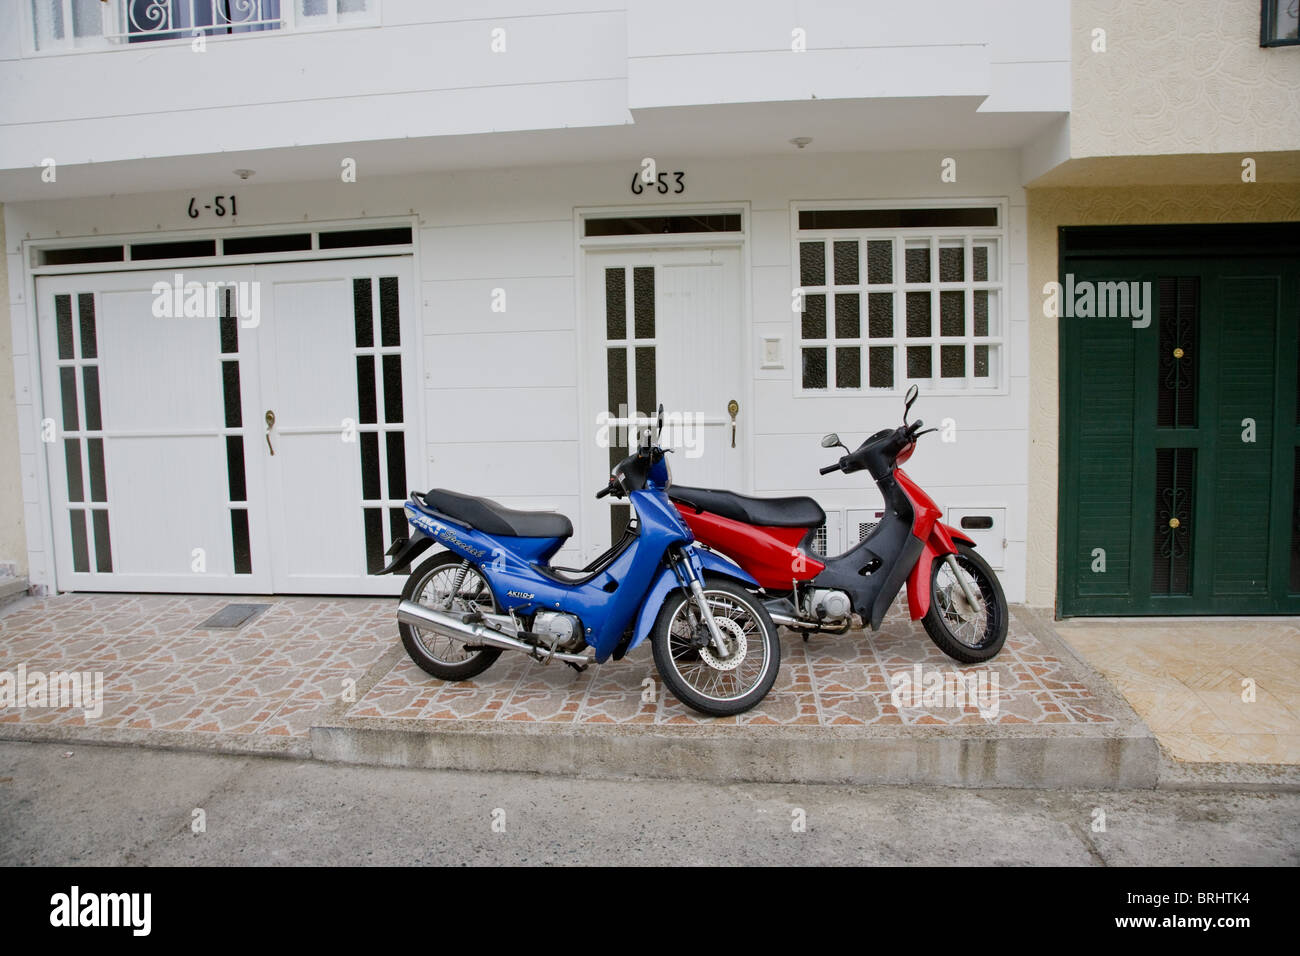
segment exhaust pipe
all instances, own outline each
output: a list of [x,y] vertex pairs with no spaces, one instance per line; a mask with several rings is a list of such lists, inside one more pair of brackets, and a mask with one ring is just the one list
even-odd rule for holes
[[585,654],[550,652],[545,648],[530,644],[479,623],[469,624],[463,622],[458,616],[430,608],[410,600],[402,600],[398,606],[398,621],[408,625],[434,631],[444,636],[472,644],[477,644],[503,649],[522,651],[537,660],[547,662],[553,659],[572,664],[585,665],[593,662],[593,658]]
[[769,615],[774,624],[787,627],[793,629],[817,629],[818,625],[808,621],[790,616],[786,614],[772,612],[769,608]]

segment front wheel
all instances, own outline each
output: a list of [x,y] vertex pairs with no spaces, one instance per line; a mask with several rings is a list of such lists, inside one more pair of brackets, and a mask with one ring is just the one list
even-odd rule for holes
[[777,629],[760,601],[739,585],[723,578],[706,579],[702,591],[726,646],[724,653],[714,646],[709,631],[692,598],[679,589],[670,594],[662,608],[651,638],[655,664],[669,690],[686,705],[709,716],[728,716],[749,710],[764,698],[775,681],[780,665],[780,645]]
[[962,663],[979,663],[993,658],[1003,646],[1008,632],[1009,612],[1005,596],[996,575],[980,555],[968,545],[956,543],[957,553],[954,558],[960,572],[971,585],[979,600],[979,607],[973,607],[946,559],[940,558],[932,563],[930,606],[922,621],[925,630],[936,645],[948,656]]

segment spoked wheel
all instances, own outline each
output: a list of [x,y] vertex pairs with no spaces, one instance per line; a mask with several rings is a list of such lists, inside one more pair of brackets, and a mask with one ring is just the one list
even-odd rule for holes
[[1009,616],[1006,599],[995,574],[985,561],[969,546],[958,543],[955,561],[961,573],[970,584],[978,600],[978,606],[973,606],[947,560],[937,560],[932,564],[930,609],[921,621],[929,636],[945,654],[963,663],[977,663],[991,659],[1001,650],[1007,635]]
[[[495,610],[495,603],[491,590],[480,571],[449,552],[444,552],[423,563],[409,576],[401,596],[403,600],[411,600],[433,609],[450,613],[491,612]],[[399,627],[404,647],[413,661],[429,674],[448,681],[467,680],[483,672],[501,655],[501,648],[467,650],[464,643],[431,630],[400,623]]]
[[780,661],[779,633],[762,604],[744,588],[723,578],[706,581],[703,592],[726,645],[725,654],[715,647],[708,628],[691,598],[676,590],[665,603],[651,637],[656,668],[673,694],[693,709],[712,716],[726,716],[746,711],[762,700],[776,679]]

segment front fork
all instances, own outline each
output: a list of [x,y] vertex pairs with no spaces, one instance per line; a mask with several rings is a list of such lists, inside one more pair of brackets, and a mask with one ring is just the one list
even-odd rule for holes
[[702,585],[688,554],[683,549],[673,556],[672,563],[675,573],[682,585],[688,589],[694,603],[710,634],[710,642],[720,658],[727,658],[731,653],[709,607]]
[[960,569],[954,554],[950,553],[944,556],[944,560],[952,574],[959,584],[965,597],[969,603],[973,613],[978,614],[982,606],[982,602],[974,590],[968,578]]

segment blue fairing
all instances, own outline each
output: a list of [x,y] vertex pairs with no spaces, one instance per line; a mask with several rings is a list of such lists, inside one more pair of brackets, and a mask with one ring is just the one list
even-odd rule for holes
[[[648,618],[651,627],[665,596],[675,583],[675,577],[663,559],[670,546],[689,544],[694,538],[663,490],[632,491],[628,497],[638,516],[639,532],[634,542],[589,581],[577,582],[554,576],[545,562],[563,546],[564,538],[524,538],[490,535],[429,511],[417,502],[408,502],[407,513],[411,524],[453,552],[473,562],[483,572],[500,607],[524,617],[545,608],[575,615],[581,619],[587,643],[594,649],[596,662],[603,662],[614,652],[634,618],[638,626],[631,646],[643,639],[642,622]],[[735,578],[744,575],[736,566],[727,564],[724,572]],[[706,561],[724,563],[709,554]],[[688,553],[701,553],[693,546]]]
[[[680,585],[671,567],[664,567],[659,574],[638,613],[633,639],[628,646],[629,651],[641,643],[649,634],[656,622],[663,603],[673,589]],[[689,553],[696,575],[702,577],[707,573],[729,577],[755,590],[761,589],[759,583],[747,572],[737,565],[708,550],[692,547]]]

